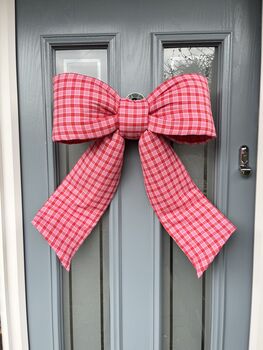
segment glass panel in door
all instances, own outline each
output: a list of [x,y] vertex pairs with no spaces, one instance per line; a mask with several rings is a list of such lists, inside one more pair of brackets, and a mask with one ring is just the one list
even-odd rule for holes
[[[63,313],[64,335],[64,349],[67,350],[78,349],[76,350],[87,349],[97,350],[104,349],[104,345],[108,336],[109,318],[108,271],[108,212],[106,212],[102,219],[85,241],[72,260],[71,269],[69,273],[63,269],[63,292]],[[74,72],[87,75],[92,76],[107,82],[108,69],[107,62],[107,48],[103,49],[57,50],[55,58],[56,60],[56,74],[66,72]],[[84,143],[76,145],[64,145],[60,143],[58,147],[59,175],[59,180],[62,181],[88,147],[89,143]]]
[[[201,279],[197,279],[195,271],[184,254],[168,234],[165,231],[162,237],[162,345],[162,350],[202,350],[207,348],[209,343],[210,331],[210,271],[206,272]],[[217,93],[216,89],[217,83],[217,73],[216,69],[217,51],[217,47],[194,47],[190,46],[184,47],[175,47],[165,47],[163,53],[163,78],[164,80],[176,75],[187,73],[198,73],[207,77],[209,84],[211,94],[213,114],[216,119],[215,98]],[[209,199],[213,200],[213,191],[215,142],[211,142],[203,145],[184,145],[174,144],[174,149],[186,167],[192,178],[197,185]]]

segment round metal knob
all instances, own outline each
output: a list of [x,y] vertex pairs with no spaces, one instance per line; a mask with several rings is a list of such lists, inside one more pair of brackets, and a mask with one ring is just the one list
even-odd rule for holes
[[134,92],[127,95],[128,100],[129,99],[132,100],[140,100],[146,98],[140,93]]

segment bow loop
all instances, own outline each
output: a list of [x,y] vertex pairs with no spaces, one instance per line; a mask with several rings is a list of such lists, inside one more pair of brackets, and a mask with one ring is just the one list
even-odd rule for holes
[[198,143],[205,142],[215,137],[216,134],[211,109],[210,97],[208,85],[206,78],[197,74],[187,74],[176,76],[171,79],[167,80],[157,87],[147,98],[149,105],[149,124],[148,129],[155,133],[164,135],[178,142],[185,143]]
[[66,143],[77,143],[102,137],[112,133],[119,127],[122,136],[132,139],[138,139],[142,133],[147,129],[155,133],[164,135],[178,142],[189,143],[196,143],[205,142],[216,136],[212,114],[207,79],[197,74],[187,74],[171,78],[160,85],[145,99],[134,101],[119,96],[117,92],[107,84],[95,78],[73,73],[63,73],[54,77],[54,100],[53,141],[58,141]]
[[53,132],[52,140],[67,143],[78,143],[102,137],[112,133],[117,129],[117,114],[120,97],[109,85],[95,78],[79,74],[71,73],[65,73],[55,76],[53,80],[54,92]]

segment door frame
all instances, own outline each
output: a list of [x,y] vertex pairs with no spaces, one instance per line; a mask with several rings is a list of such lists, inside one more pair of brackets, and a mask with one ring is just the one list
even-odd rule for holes
[[[0,46],[6,54],[0,56],[0,141],[0,183],[1,187],[0,206],[0,294],[3,343],[5,350],[19,349],[24,350],[28,349],[28,340],[24,259],[21,187],[20,162],[19,130],[16,65],[16,41],[15,32],[16,28],[15,17],[15,0],[1,0],[0,27]],[[263,156],[259,151],[263,146],[263,78],[261,78],[259,121],[257,174],[254,243],[254,264],[252,294],[252,303],[250,333],[250,350],[254,350],[263,347],[263,335],[260,328],[261,315],[263,314],[263,304],[261,297],[263,290],[263,278],[261,277],[263,266],[263,220],[260,214],[263,210]],[[263,71],[263,61],[261,57],[261,71]],[[263,42],[261,37],[261,47]]]
[[16,64],[15,17],[15,0],[1,0],[0,5],[1,9],[0,14],[0,46],[5,55],[0,55],[0,303],[3,344],[4,350],[19,349],[24,350],[28,349],[27,315],[26,306],[25,276],[24,263],[23,234],[21,185],[20,162],[19,127],[18,110]]
[[[258,137],[257,156],[257,173],[256,188],[255,209],[254,232],[253,276],[252,288],[251,311],[250,333],[249,350],[263,349],[263,336],[261,324],[262,324],[263,304],[262,296],[263,292],[263,278],[262,274],[263,266],[263,215],[262,217],[263,209],[263,152],[262,154],[263,146],[263,57],[262,53],[263,41],[263,29],[261,25],[261,68],[260,89],[259,112]],[[263,23],[263,8],[262,10],[261,23]]]

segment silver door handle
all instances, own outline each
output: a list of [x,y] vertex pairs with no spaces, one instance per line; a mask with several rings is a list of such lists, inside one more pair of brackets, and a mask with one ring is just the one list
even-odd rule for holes
[[242,145],[239,150],[239,168],[241,175],[247,177],[252,173],[252,169],[249,166],[249,150],[248,146],[244,145]]

